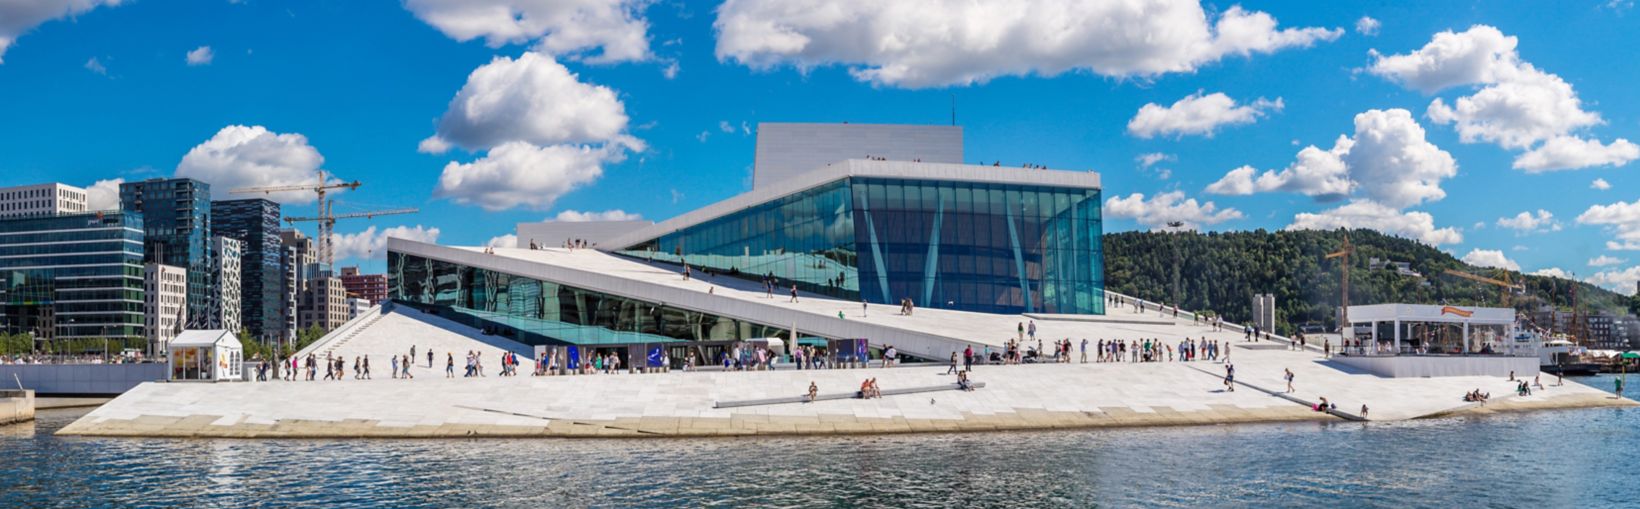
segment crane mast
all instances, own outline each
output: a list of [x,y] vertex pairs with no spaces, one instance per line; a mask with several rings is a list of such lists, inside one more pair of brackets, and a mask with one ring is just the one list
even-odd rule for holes
[[377,216],[414,213],[419,211],[414,208],[403,208],[337,215],[333,213],[333,201],[329,195],[332,190],[355,190],[363,184],[359,181],[328,182],[326,171],[318,170],[318,183],[311,184],[241,188],[230,191],[237,194],[261,194],[266,195],[278,192],[314,192],[317,197],[317,215],[312,217],[287,217],[284,221],[293,225],[298,222],[314,222],[318,224],[318,256],[321,269],[328,269],[334,264],[334,227],[336,220],[350,218],[372,218]]

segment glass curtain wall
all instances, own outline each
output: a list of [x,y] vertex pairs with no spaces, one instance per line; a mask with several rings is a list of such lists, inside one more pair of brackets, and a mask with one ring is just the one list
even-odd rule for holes
[[686,341],[731,341],[789,335],[787,330],[569,286],[397,252],[388,253],[389,299],[528,344],[566,344],[585,345],[647,343]]
[[1010,314],[1023,312],[1103,314],[1100,192],[1095,189],[1037,187],[964,182],[881,179],[855,179],[852,188],[864,295],[873,302],[896,303],[909,298],[916,306]]
[[711,269],[715,272],[757,281],[771,276],[779,283],[776,293],[788,290],[793,283],[801,290],[851,300],[859,299],[860,280],[858,276],[854,216],[851,212],[851,193],[846,179],[768,202],[620,251],[629,256],[675,263],[688,263],[693,270]]

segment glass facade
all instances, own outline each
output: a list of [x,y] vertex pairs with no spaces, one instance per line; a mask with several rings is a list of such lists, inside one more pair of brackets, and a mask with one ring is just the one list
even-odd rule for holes
[[211,202],[213,234],[241,241],[241,321],[252,336],[266,342],[278,342],[285,336],[283,301],[280,228],[281,208],[278,203],[263,199],[241,199]]
[[692,341],[733,341],[786,335],[787,330],[639,300],[631,299],[561,284],[392,251],[388,255],[389,298],[397,304],[404,304],[527,344],[538,345],[568,344],[585,346]]
[[37,337],[61,339],[98,338],[130,339],[141,342],[144,338],[143,321],[143,223],[140,214],[109,212],[0,220],[0,327],[7,333],[34,333]]
[[212,282],[209,242],[211,227],[210,184],[192,179],[181,178],[177,179],[153,179],[137,182],[129,182],[120,184],[120,201],[122,210],[142,214],[146,238],[144,242],[148,261],[186,268],[188,272],[188,318],[190,328],[204,328],[205,319],[210,316],[210,286]]
[[1101,197],[1098,189],[962,182],[853,177],[752,207],[618,251],[629,256],[690,265],[755,280],[774,276],[785,290],[793,283],[803,290],[845,299],[893,304],[908,298],[918,306],[1005,314],[1032,313],[1104,314]]

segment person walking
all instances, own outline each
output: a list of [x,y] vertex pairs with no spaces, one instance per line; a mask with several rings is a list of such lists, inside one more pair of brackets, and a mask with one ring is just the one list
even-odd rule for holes
[[453,352],[447,352],[447,359],[446,372],[447,378],[454,378],[454,369]]
[[868,302],[863,298],[861,302],[862,308],[862,318],[867,317],[868,313]]
[[797,285],[793,284],[790,289],[790,303],[798,303],[798,292]]
[[401,371],[404,379],[413,379],[413,375],[410,373],[411,363],[411,356],[407,354],[403,357],[402,367]]
[[952,352],[950,356],[950,360],[948,370],[945,374],[955,374],[958,370],[958,355],[956,352]]
[[365,355],[362,360],[362,368],[363,378],[367,380],[371,379],[370,368],[370,364],[368,355]]
[[1291,393],[1296,392],[1293,385],[1294,377],[1294,373],[1289,369],[1284,368],[1284,379],[1287,385],[1286,392]]
[[399,379],[399,357],[395,355],[390,357],[391,364],[392,370],[392,379]]

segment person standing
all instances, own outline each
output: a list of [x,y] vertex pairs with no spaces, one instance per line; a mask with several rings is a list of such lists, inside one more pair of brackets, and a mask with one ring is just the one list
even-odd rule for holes
[[964,371],[972,371],[974,352],[971,344],[965,347],[963,355],[964,359]]
[[413,379],[413,374],[412,376],[410,372],[411,362],[411,356],[407,354],[404,356],[402,364],[402,374],[404,379]]
[[[1036,339],[1037,327],[1032,319],[1028,324],[1027,329],[1027,333],[1030,339]],[[1039,340],[1039,342],[1039,352],[1041,345]]]
[[797,286],[794,282],[790,289],[790,303],[798,303],[798,291]]
[[391,364],[392,370],[392,379],[399,379],[399,357],[395,355],[390,357]]
[[950,356],[950,360],[948,370],[946,374],[955,374],[958,370],[958,355],[956,352],[952,352]]
[[446,372],[447,378],[454,378],[454,369],[453,352],[447,352],[447,361]]
[[1089,345],[1089,339],[1083,338],[1080,345],[1080,362],[1084,364],[1088,362],[1087,350]]
[[1296,392],[1293,385],[1294,377],[1294,373],[1290,369],[1284,368],[1284,379],[1287,385],[1286,390],[1287,393],[1291,393]]
[[429,370],[433,368],[434,358],[434,352],[430,349],[426,351],[427,362]]
[[861,302],[862,308],[862,318],[867,317],[868,313],[868,303],[864,298]]

